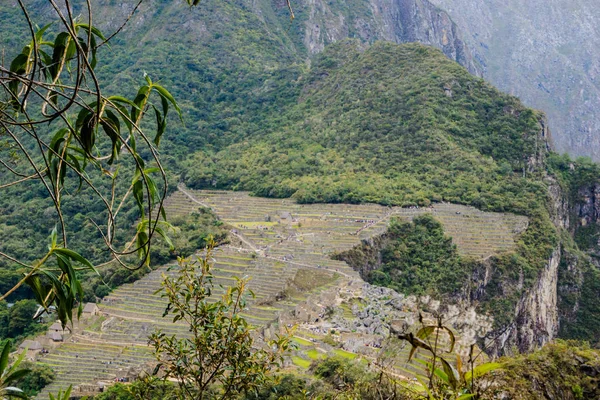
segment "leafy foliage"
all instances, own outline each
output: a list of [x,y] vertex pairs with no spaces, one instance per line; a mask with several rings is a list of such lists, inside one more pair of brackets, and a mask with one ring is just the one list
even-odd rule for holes
[[485,375],[502,368],[502,364],[489,362],[483,363],[478,359],[482,352],[475,354],[475,345],[470,346],[468,364],[463,366],[460,354],[453,354],[456,360],[455,364],[449,357],[453,353],[456,340],[453,331],[442,323],[442,318],[438,317],[436,325],[427,325],[420,316],[420,325],[416,333],[410,332],[406,333],[394,332],[395,336],[399,339],[407,341],[411,346],[409,357],[409,362],[417,350],[421,349],[427,352],[428,360],[416,360],[426,366],[428,382],[424,382],[417,378],[421,386],[417,391],[421,391],[424,398],[431,400],[454,399],[458,400],[469,399],[481,399],[487,389],[488,383],[480,379]]
[[504,367],[495,373],[484,399],[493,399],[499,396],[516,399],[530,399],[535,400],[549,398],[574,399],[576,400],[597,398],[600,394],[600,373],[600,354],[598,350],[591,349],[588,344],[574,341],[563,341],[559,340],[534,353],[521,355],[516,357],[502,359]]
[[214,302],[209,301],[209,297],[215,293],[210,261],[213,244],[209,244],[205,257],[195,263],[180,259],[179,271],[176,277],[163,276],[163,296],[169,301],[164,316],[171,315],[174,323],[181,320],[189,325],[191,338],[180,338],[174,335],[169,336],[159,331],[151,336],[149,342],[154,348],[158,363],[154,373],[161,372],[165,378],[177,380],[180,398],[194,398],[198,399],[213,398],[226,399],[256,390],[270,379],[269,374],[280,366],[283,353],[287,351],[290,345],[290,336],[279,336],[269,344],[270,349],[254,349],[250,327],[240,314],[246,306],[245,294],[247,281],[239,278],[234,286],[226,288],[221,300]]
[[412,294],[455,294],[464,288],[469,276],[468,263],[462,261],[451,238],[444,235],[442,224],[432,216],[428,214],[416,218],[411,222],[393,221],[388,229],[389,244],[381,250],[382,266],[371,273],[368,280],[373,283],[384,286],[390,287],[401,293]]
[[173,400],[177,398],[175,385],[169,381],[144,379],[137,380],[129,384],[118,383],[109,387],[102,393],[94,397],[95,400],[136,400],[140,399],[149,400]]
[[7,338],[17,340],[17,341],[27,336],[38,333],[46,329],[46,326],[36,322],[32,317],[36,312],[38,308],[37,302],[31,299],[17,301],[9,308],[6,302],[0,302],[0,340]]
[[[166,130],[169,107],[173,108],[181,118],[181,111],[173,96],[161,85],[153,81],[144,73],[145,82],[132,100],[120,95],[106,95],[95,71],[98,63],[99,49],[114,36],[106,37],[92,22],[92,3],[84,5],[84,18],[73,16],[73,4],[66,0],[63,8],[51,1],[50,7],[58,22],[38,28],[25,5],[20,2],[18,9],[27,25],[30,42],[6,65],[0,65],[0,125],[2,170],[0,174],[0,189],[12,192],[17,185],[35,191],[34,197],[47,207],[45,217],[56,224],[47,251],[32,254],[0,251],[0,256],[8,263],[25,269],[24,277],[0,296],[1,301],[26,284],[46,311],[51,303],[56,305],[59,318],[63,325],[72,320],[72,308],[83,300],[83,291],[77,271],[94,270],[91,262],[69,247],[68,239],[76,233],[68,230],[65,216],[64,197],[83,192],[97,201],[98,213],[90,222],[111,258],[123,267],[134,270],[150,263],[150,242],[155,233],[168,243],[166,216],[161,204],[167,193],[167,176],[158,158],[157,146]],[[117,215],[132,205],[137,206],[135,231],[117,222]],[[142,127],[144,114],[151,109],[155,117],[155,133],[152,139]],[[140,260],[139,266],[130,267],[123,258],[136,253]],[[130,233],[134,236],[129,240],[125,239]],[[160,102],[153,105],[153,97]]]
[[29,373],[29,370],[19,367],[25,356],[25,352],[22,352],[20,356],[10,365],[9,360],[11,345],[10,341],[6,341],[0,351],[0,399],[11,398],[19,398],[26,399],[28,398],[25,392],[22,389],[12,386]]
[[54,380],[55,375],[51,367],[45,364],[40,363],[22,362],[21,367],[29,370],[29,373],[22,377],[16,384],[16,386],[23,390],[27,396],[33,397],[39,393],[39,391],[49,384]]
[[[538,116],[521,105],[517,99],[502,94],[449,60],[440,52],[417,44],[401,45],[377,43],[361,52],[356,42],[347,41],[335,45],[319,56],[308,74],[297,106],[289,110],[273,129],[209,156],[211,162],[200,164],[192,159],[187,164],[186,183],[191,186],[250,190],[258,195],[278,197],[292,196],[303,202],[375,202],[383,204],[421,204],[442,200],[474,205],[485,210],[510,210],[525,213],[537,203],[544,189],[528,171],[527,161],[535,152]],[[452,97],[445,95],[445,87],[451,87]]]

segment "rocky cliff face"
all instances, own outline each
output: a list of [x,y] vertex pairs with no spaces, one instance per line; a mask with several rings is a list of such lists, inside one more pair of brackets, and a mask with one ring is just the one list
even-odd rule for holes
[[561,258],[561,250],[560,245],[553,253],[546,266],[542,271],[537,282],[520,300],[515,308],[514,321],[505,329],[490,351],[498,355],[510,353],[512,348],[517,348],[521,351],[529,351],[539,348],[554,339],[557,335],[559,326],[557,294],[558,276],[558,268]]
[[600,2],[596,0],[485,0],[481,1],[463,0],[432,0],[432,2],[447,11],[463,32],[465,40],[484,71],[484,76],[501,89],[519,97],[529,106],[541,109],[547,113],[554,131],[558,150],[576,155],[585,155],[600,161],[600,112],[597,105],[600,101],[600,87],[598,83],[600,71],[600,59],[597,52],[600,47]]
[[472,74],[481,75],[480,67],[475,63],[470,51],[466,45],[457,26],[446,12],[438,8],[427,0],[367,0],[350,5],[340,1],[326,2],[319,0],[305,0],[307,1],[293,4],[304,23],[303,43],[310,54],[318,53],[329,43],[349,37],[357,37],[367,42],[383,40],[399,43],[418,42],[439,48],[450,58],[465,66]]
[[[574,196],[560,184],[558,178],[546,172],[546,157],[550,148],[549,135],[546,119],[541,116],[538,139],[538,152],[529,160],[528,170],[544,174],[549,196],[548,206],[552,222],[559,233],[560,239],[533,284],[524,289],[523,277],[515,278],[504,276],[498,283],[499,264],[493,257],[480,261],[463,296],[452,299],[458,303],[475,305],[485,302],[500,302],[504,299],[517,298],[509,310],[508,322],[503,322],[490,329],[486,337],[487,352],[493,355],[511,354],[515,351],[525,352],[534,350],[559,337],[593,340],[594,332],[600,332],[593,321],[598,319],[599,311],[590,306],[600,294],[599,269],[591,264],[587,255],[576,248],[571,237],[580,229],[600,226],[600,184],[592,182],[579,188]],[[336,256],[359,270],[363,277],[368,277],[371,272],[381,267],[381,250],[392,240],[387,233],[369,240],[352,250]],[[600,248],[596,240],[592,250]]]
[[600,225],[600,182],[590,182],[589,184],[579,188],[577,195],[578,201],[574,205],[574,209],[573,211],[574,215],[577,219],[575,228],[589,227],[595,225]]

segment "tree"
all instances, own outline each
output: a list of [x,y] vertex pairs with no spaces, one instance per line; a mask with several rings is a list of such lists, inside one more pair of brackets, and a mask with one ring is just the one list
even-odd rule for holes
[[[72,0],[64,0],[62,4],[49,0],[49,5],[57,18],[54,24],[38,27],[32,19],[30,11],[22,1],[18,2],[29,32],[29,39],[21,51],[7,65],[0,65],[0,190],[6,191],[23,184],[33,193],[39,193],[53,205],[46,216],[55,220],[57,227],[51,235],[47,253],[28,258],[21,254],[0,253],[0,257],[24,271],[20,279],[0,295],[0,302],[26,285],[32,289],[38,302],[46,309],[52,304],[56,305],[62,324],[72,320],[72,308],[83,300],[83,292],[78,276],[83,271],[96,271],[95,267],[70,246],[71,240],[78,232],[70,230],[63,209],[67,198],[81,192],[96,199],[102,210],[92,221],[112,260],[131,271],[149,264],[151,241],[156,234],[166,237],[167,222],[162,205],[167,192],[167,177],[158,156],[158,147],[167,127],[167,116],[171,108],[180,113],[179,107],[169,92],[145,74],[143,83],[134,98],[129,99],[119,94],[106,94],[95,71],[101,52],[138,9],[140,2],[115,32],[106,37],[94,24],[92,2],[85,3],[82,17],[74,17]],[[137,209],[137,224],[129,239],[124,238],[130,231],[131,222],[122,217],[131,206]],[[155,115],[153,136],[140,126],[152,126],[151,122],[143,122],[148,111]],[[125,257],[136,254],[140,261],[133,265]],[[188,0],[189,5],[196,5],[198,1]]]
[[25,362],[20,365],[25,369],[29,370],[29,373],[19,379],[16,385],[29,396],[32,397],[38,394],[40,390],[49,384],[54,380],[55,376],[54,372],[49,365],[38,363]]
[[38,306],[34,300],[22,300],[15,303],[9,310],[9,320],[7,336],[13,338],[22,335],[26,335],[36,331],[37,323],[32,318],[38,308]]
[[164,315],[172,315],[173,322],[184,321],[189,327],[191,337],[168,336],[160,331],[153,334],[149,342],[154,348],[158,363],[154,372],[164,374],[164,379],[173,378],[178,382],[180,399],[203,399],[207,398],[228,399],[240,394],[255,391],[270,379],[268,374],[280,366],[283,353],[290,348],[290,335],[283,335],[268,343],[269,348],[256,349],[249,325],[240,314],[246,308],[247,280],[237,279],[236,284],[226,289],[220,300],[212,302],[208,299],[215,294],[210,262],[212,245],[209,245],[206,254],[195,262],[179,258],[179,269],[174,277],[163,274],[163,296],[169,300]]

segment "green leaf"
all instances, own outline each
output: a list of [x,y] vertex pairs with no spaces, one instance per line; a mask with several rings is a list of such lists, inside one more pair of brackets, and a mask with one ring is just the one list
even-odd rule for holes
[[[94,26],[92,26],[91,29],[92,34],[105,41],[106,39],[100,30]],[[79,23],[75,25],[77,26],[75,27],[83,28],[89,35],[90,29],[90,28],[88,24],[83,23]]]
[[47,311],[48,311],[47,303],[46,305],[45,300],[48,293],[48,289],[42,282],[38,275],[32,275],[26,279],[26,283],[30,288],[32,290],[35,297],[38,303]]
[[153,83],[152,88],[153,88],[157,90],[161,97],[167,100],[173,105],[177,112],[181,120],[183,121],[181,111],[175,99],[166,89],[159,85]]
[[2,375],[8,366],[10,349],[11,344],[10,341],[6,341],[3,348],[1,353],[0,354],[0,376],[3,376]]
[[57,242],[57,227],[55,226],[51,232],[50,237],[50,241],[49,250],[56,248]]
[[449,377],[448,376],[445,372],[438,368],[436,368],[434,372],[435,375],[445,383],[445,384],[450,385]]
[[4,384],[8,384],[9,383],[14,382],[30,373],[32,371],[28,369],[21,369],[12,373],[5,378],[4,379]]
[[25,73],[27,69],[27,66],[29,62],[29,56],[25,54],[20,54],[14,58],[10,66],[10,71],[16,74],[21,75]]
[[152,106],[155,112],[157,127],[157,131],[155,137],[153,141],[157,146],[160,144],[160,140],[166,129],[167,124],[166,123],[166,114],[162,114],[154,105]]
[[144,204],[143,200],[144,198],[143,187],[144,189],[143,183],[139,180],[133,184],[133,194],[139,209],[142,216],[142,218],[145,214],[144,211]]
[[459,386],[460,378],[458,373],[454,367],[447,362],[444,358],[440,357],[439,360],[441,361],[444,371],[448,377],[448,380],[451,387],[455,390],[457,390]]
[[139,110],[138,106],[132,101],[122,96],[115,95],[107,98],[110,102],[117,103],[121,103],[129,105],[138,110]]
[[92,55],[90,63],[91,68],[94,70],[97,64],[97,45],[96,41],[95,36],[92,35],[90,39],[91,51],[91,55]]
[[422,339],[426,339],[435,331],[436,327],[434,326],[429,325],[423,327],[418,331],[416,335],[417,337]]
[[468,371],[465,375],[465,380],[470,381],[472,377],[476,379],[486,374],[495,370],[503,368],[503,364],[499,363],[491,362],[489,363],[482,364],[476,367],[471,371]]
[[101,119],[100,123],[103,129],[106,134],[110,139],[112,143],[111,150],[111,156],[107,164],[112,164],[116,158],[118,159],[121,147],[120,122],[117,116],[110,110],[106,110],[106,118]]
[[43,36],[43,35],[45,32],[54,22],[52,22],[37,30],[35,34],[35,39],[37,43],[38,43],[42,42]]
[[73,260],[78,262],[90,268],[95,271],[95,269],[92,264],[78,253],[72,250],[64,248],[57,248],[53,251],[55,252],[66,256]]
[[7,392],[8,397],[15,397],[23,399],[27,399],[29,398],[21,389],[14,387],[6,387],[3,389],[6,394]]
[[157,226],[156,226],[155,230],[165,241],[169,246],[172,251],[174,248],[174,246],[170,238],[161,227]]
[[66,55],[68,43],[70,42],[70,35],[66,32],[62,32],[57,35],[53,45],[52,63],[49,68],[49,70],[52,80],[56,79],[61,70],[63,61]]
[[139,122],[138,120],[147,100],[148,95],[150,90],[149,86],[144,85],[139,89],[137,94],[133,102],[134,102],[135,106],[132,106],[131,113],[131,118],[133,122],[137,124]]
[[451,329],[445,326],[440,327],[445,330],[448,334],[450,338],[450,349],[449,347],[448,353],[452,353],[453,352],[456,340],[455,336]]

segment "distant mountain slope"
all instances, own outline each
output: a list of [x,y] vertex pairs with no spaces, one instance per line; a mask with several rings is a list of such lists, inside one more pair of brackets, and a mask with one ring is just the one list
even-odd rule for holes
[[600,161],[600,85],[598,80],[600,72],[600,0],[551,0],[547,1],[515,0],[431,0],[437,5],[445,9],[459,25],[471,50],[484,68],[484,76],[501,89],[519,97],[529,106],[544,110],[548,115],[558,150],[575,155],[588,156]]

